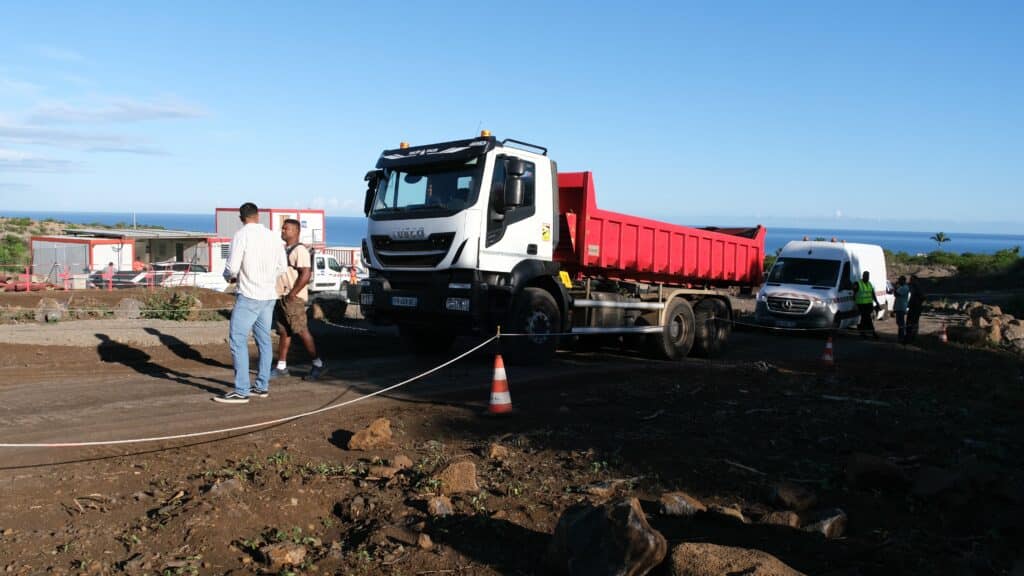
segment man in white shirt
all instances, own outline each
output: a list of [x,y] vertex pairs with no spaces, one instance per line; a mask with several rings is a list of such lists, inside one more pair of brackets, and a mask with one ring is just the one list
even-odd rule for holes
[[[236,404],[248,403],[250,396],[268,398],[272,361],[272,344],[270,332],[273,321],[274,306],[278,298],[276,280],[287,268],[282,242],[271,230],[260,224],[258,208],[254,203],[245,203],[239,208],[240,218],[245,225],[232,237],[229,257],[224,275],[228,280],[237,282],[237,294],[230,321],[230,343],[235,375],[235,390],[212,399],[218,402]],[[259,365],[255,385],[250,389],[248,337],[251,331],[259,351]]]

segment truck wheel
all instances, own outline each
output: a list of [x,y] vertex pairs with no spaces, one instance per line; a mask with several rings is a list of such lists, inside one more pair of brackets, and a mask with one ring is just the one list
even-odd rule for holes
[[695,320],[693,310],[688,301],[683,298],[674,298],[669,304],[664,317],[665,319],[662,334],[654,336],[655,351],[660,355],[671,360],[681,359],[687,356],[693,344],[695,335]]
[[695,339],[693,352],[697,355],[703,357],[710,357],[716,355],[724,349],[732,330],[732,323],[728,307],[725,302],[718,298],[707,298],[702,300],[694,307],[695,327]]
[[415,325],[404,324],[399,326],[400,339],[408,350],[418,355],[437,355],[447,353],[454,342],[456,335],[454,330],[447,328],[428,327]]
[[559,309],[553,297],[544,289],[533,287],[527,287],[519,294],[510,319],[510,332],[531,335],[525,336],[510,337],[508,349],[514,360],[521,363],[542,363],[553,357],[557,344],[557,336],[546,336],[560,331],[561,317]]

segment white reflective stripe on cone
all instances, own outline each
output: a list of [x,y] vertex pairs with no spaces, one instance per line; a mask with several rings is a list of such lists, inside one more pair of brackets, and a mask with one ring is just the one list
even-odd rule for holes
[[494,380],[505,381],[506,377],[505,369],[502,367],[498,367],[500,368],[495,368],[494,375]]
[[491,404],[511,404],[510,392],[491,392]]

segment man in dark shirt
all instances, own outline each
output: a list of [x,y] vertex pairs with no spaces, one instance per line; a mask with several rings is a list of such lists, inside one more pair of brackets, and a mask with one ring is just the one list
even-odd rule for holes
[[927,296],[917,278],[912,275],[909,279],[910,294],[908,304],[906,332],[906,342],[909,343],[913,341],[918,333],[923,304]]

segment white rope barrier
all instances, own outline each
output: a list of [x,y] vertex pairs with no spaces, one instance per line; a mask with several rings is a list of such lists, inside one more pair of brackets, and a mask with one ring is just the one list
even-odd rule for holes
[[220,429],[164,436],[102,441],[76,442],[27,443],[0,443],[0,448],[70,448],[104,446],[146,443],[176,440],[216,435],[271,426],[297,420],[340,408],[386,393],[421,379],[442,369],[470,355],[495,340],[497,336],[492,336],[463,353],[439,365],[417,375],[387,387],[350,400],[334,404],[315,410],[309,411],[294,415],[256,423]]

